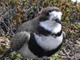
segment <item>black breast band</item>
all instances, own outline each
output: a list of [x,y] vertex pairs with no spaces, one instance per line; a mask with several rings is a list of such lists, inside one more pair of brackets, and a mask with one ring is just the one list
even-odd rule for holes
[[48,57],[52,55],[56,52],[58,51],[58,49],[62,46],[60,45],[55,49],[50,51],[46,51],[38,45],[36,41],[35,40],[34,34],[31,34],[31,37],[28,43],[28,46],[31,52],[38,57],[48,56]]
[[45,35],[46,36],[50,35],[59,36],[62,34],[62,30],[56,34],[49,31],[40,26],[39,26],[37,30],[38,30],[39,34]]

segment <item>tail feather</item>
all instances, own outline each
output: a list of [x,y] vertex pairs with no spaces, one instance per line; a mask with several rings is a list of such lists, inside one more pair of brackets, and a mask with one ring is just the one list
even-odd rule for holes
[[4,53],[2,57],[0,57],[0,60],[4,60],[5,58],[5,57],[9,56],[9,54],[13,51],[10,49],[8,50]]

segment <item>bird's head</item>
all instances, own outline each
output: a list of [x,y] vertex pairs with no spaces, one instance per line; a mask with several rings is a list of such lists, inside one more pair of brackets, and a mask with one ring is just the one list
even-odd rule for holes
[[60,31],[61,29],[61,21],[62,13],[60,9],[56,7],[45,7],[47,8],[43,8],[39,13],[41,15],[40,24],[41,26],[48,30],[50,30],[54,33],[56,33]]
[[[42,21],[52,20],[52,21],[55,21],[56,23],[60,23],[61,24],[61,16],[62,16],[62,13],[61,10],[58,8],[57,7],[46,7],[46,8],[44,8],[39,12],[39,14],[45,15],[46,17],[43,16],[44,17],[44,20],[41,20]],[[45,19],[46,18],[46,19]]]

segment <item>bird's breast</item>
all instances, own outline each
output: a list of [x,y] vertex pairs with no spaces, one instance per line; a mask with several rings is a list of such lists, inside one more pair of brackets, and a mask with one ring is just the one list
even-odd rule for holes
[[38,35],[35,34],[34,37],[35,35],[35,39],[37,43],[37,44],[45,50],[49,51],[57,48],[62,42],[63,38],[63,34],[62,34],[59,36],[55,38],[56,37],[49,35],[50,36]]

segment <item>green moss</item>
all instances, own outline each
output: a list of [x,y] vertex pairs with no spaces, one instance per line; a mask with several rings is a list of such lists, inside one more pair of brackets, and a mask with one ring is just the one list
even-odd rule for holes
[[58,56],[55,56],[55,55],[51,57],[52,59],[53,60],[64,60]]

